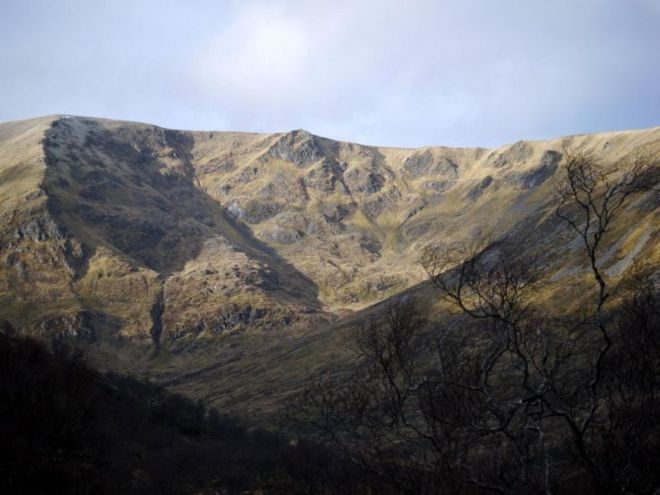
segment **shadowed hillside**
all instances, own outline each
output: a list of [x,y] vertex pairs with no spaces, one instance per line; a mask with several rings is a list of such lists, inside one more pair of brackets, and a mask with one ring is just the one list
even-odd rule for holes
[[[428,301],[439,315],[443,312],[419,262],[423,249],[435,245],[467,246],[485,240],[513,245],[540,260],[549,283],[537,296],[569,311],[579,310],[588,267],[575,240],[555,216],[557,175],[567,149],[589,154],[604,165],[623,164],[639,155],[657,159],[660,143],[659,128],[578,136],[540,142],[520,142],[495,149],[430,147],[418,149],[385,148],[333,141],[302,130],[273,134],[174,131],[144,124],[65,116],[0,124],[0,258],[0,316],[23,332],[49,339],[66,338],[85,347],[96,364],[154,377],[185,393],[258,417],[269,416],[308,377],[354,359],[343,345],[356,323],[379,313],[390,298],[412,293]],[[658,261],[658,191],[646,191],[628,202],[602,244],[604,273],[615,281],[622,279],[637,260]]]
[[6,324],[0,336],[0,389],[3,399],[0,410],[3,445],[0,451],[0,487],[4,493],[108,493],[153,494],[208,493],[308,493],[311,487],[328,486],[327,474],[336,471],[335,483],[347,482],[357,484],[356,480],[342,480],[341,466],[320,446],[307,442],[292,445],[282,436],[262,430],[249,430],[238,420],[205,408],[203,404],[167,392],[160,387],[116,374],[101,374],[88,367],[79,354],[59,345],[52,354],[40,343],[32,339],[12,336]]
[[[318,309],[316,285],[225,213],[224,209],[197,187],[194,169],[190,162],[191,135],[140,125],[111,126],[84,119],[56,119],[43,137],[45,170],[40,184],[35,187],[43,203],[10,233],[8,281],[8,317],[14,310],[17,324],[36,324],[40,333],[81,333],[94,341],[100,333],[91,327],[100,327],[117,337],[165,339],[173,340],[182,334],[219,333],[241,325],[260,324],[259,319],[275,326],[293,321],[304,312],[312,313]],[[47,305],[39,315],[27,314],[20,309],[41,297]],[[33,253],[48,250],[48,258]],[[60,314],[47,306],[61,306]],[[17,260],[16,253],[26,253]]]

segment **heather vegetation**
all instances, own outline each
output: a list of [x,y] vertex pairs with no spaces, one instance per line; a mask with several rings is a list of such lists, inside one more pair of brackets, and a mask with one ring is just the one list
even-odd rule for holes
[[284,493],[406,494],[541,493],[654,493],[660,485],[660,306],[658,206],[658,129],[573,137],[547,142],[521,142],[493,150],[436,148],[407,150],[340,143],[301,131],[268,135],[171,131],[148,125],[70,117],[0,126],[0,216],[0,433],[4,443],[0,458],[0,491],[10,493]]
[[581,314],[563,312],[537,298],[545,279],[539,260],[529,256],[520,244],[485,243],[463,252],[458,247],[430,246],[420,258],[440,296],[466,317],[460,325],[442,326],[426,320],[424,307],[408,296],[391,301],[381,318],[363,323],[354,342],[362,364],[352,373],[332,383],[322,380],[307,389],[299,405],[302,421],[314,426],[335,449],[392,488],[392,493],[654,493],[660,483],[660,293],[657,266],[638,264],[615,290],[601,270],[599,246],[626,201],[635,194],[657,185],[656,170],[637,160],[625,170],[608,171],[583,154],[567,154],[558,188],[557,214],[581,239],[585,261],[589,264],[594,287]]

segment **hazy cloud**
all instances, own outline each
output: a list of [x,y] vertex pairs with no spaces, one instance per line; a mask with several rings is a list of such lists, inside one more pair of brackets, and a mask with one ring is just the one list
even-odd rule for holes
[[300,128],[339,139],[403,146],[433,144],[490,146],[527,138],[543,138],[572,133],[660,125],[660,1],[652,0],[563,0],[437,1],[428,0],[390,1],[192,1],[58,2],[10,0],[3,2],[0,22],[0,120],[54,113],[71,113],[140,120],[177,128],[273,131]]

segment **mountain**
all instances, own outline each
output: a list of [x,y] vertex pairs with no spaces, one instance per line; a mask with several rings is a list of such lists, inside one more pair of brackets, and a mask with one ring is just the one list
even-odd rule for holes
[[[101,366],[126,369],[158,378],[173,388],[236,408],[259,398],[258,410],[271,408],[300,379],[331,362],[350,358],[337,342],[351,323],[382,308],[378,303],[407,292],[432,301],[434,297],[418,260],[423,247],[436,243],[471,244],[483,239],[508,240],[540,255],[551,283],[543,297],[564,297],[566,305],[579,305],[579,299],[552,289],[579,284],[585,268],[569,262],[567,252],[579,252],[579,245],[555,217],[555,182],[565,148],[586,152],[604,164],[623,162],[637,154],[660,158],[660,128],[575,136],[546,141],[522,141],[495,149],[432,147],[412,149],[378,147],[334,141],[302,130],[271,134],[175,131],[145,124],[70,116],[52,116],[0,125],[0,318],[27,334],[86,343]],[[658,191],[647,191],[631,200],[605,241],[602,264],[608,276],[618,279],[639,259],[659,261]]]
[[305,493],[304,488],[311,478],[323,483],[323,475],[333,463],[328,452],[318,445],[302,441],[293,446],[286,437],[258,429],[249,430],[238,420],[204,408],[203,404],[172,394],[153,384],[112,373],[100,373],[90,368],[78,354],[61,347],[51,354],[43,343],[30,338],[0,334],[0,391],[4,400],[0,403],[0,412],[3,447],[0,451],[0,488],[3,493],[35,494],[40,493],[150,494],[213,493]]

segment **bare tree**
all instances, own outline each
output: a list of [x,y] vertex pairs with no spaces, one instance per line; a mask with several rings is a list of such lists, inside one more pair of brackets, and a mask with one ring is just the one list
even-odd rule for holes
[[[594,346],[589,322],[580,320],[565,325],[563,330],[545,314],[538,316],[528,303],[529,290],[535,291],[535,275],[528,260],[510,253],[494,260],[492,253],[498,250],[496,244],[481,245],[467,253],[441,247],[429,247],[422,256],[422,263],[433,282],[445,297],[473,319],[490,321],[493,329],[486,338],[491,352],[485,354],[481,368],[502,377],[503,369],[496,368],[500,359],[513,363],[513,370],[520,380],[512,390],[526,417],[525,427],[535,429],[540,441],[557,428],[556,419],[560,419],[573,441],[574,451],[594,482],[612,481],[598,465],[596,447],[591,439],[602,424],[615,402],[603,400],[603,369],[607,355],[613,345],[612,332],[604,306],[610,296],[608,284],[600,265],[600,250],[604,238],[632,195],[653,188],[657,183],[657,167],[651,160],[636,158],[625,167],[605,169],[589,156],[577,153],[566,153],[558,186],[557,215],[580,235],[598,291],[595,301],[595,321],[602,343]],[[548,474],[551,461],[545,452],[545,491],[551,490]]]
[[560,178],[556,187],[559,200],[556,210],[557,216],[569,225],[579,236],[583,244],[593,276],[598,286],[598,294],[596,300],[596,312],[597,326],[601,333],[603,344],[598,352],[591,385],[594,392],[600,378],[602,361],[612,345],[611,337],[607,327],[604,315],[604,306],[610,295],[606,281],[599,264],[599,251],[604,237],[631,195],[652,187],[653,174],[651,165],[648,160],[638,157],[618,167],[606,167],[587,154],[564,150],[564,160]]
[[594,428],[594,456],[602,486],[618,487],[619,492],[634,493],[652,493],[660,484],[660,474],[654,466],[660,465],[660,355],[660,280],[655,267],[639,263],[635,266],[624,282],[626,293],[611,321],[612,348],[603,361],[603,374],[599,388],[599,395],[604,411],[600,421]]
[[597,289],[595,301],[595,325],[600,334],[601,345],[597,347],[591,359],[592,366],[586,371],[590,373],[589,394],[589,406],[578,422],[570,419],[571,426],[577,438],[581,455],[594,476],[599,477],[596,467],[584,447],[584,437],[602,412],[603,402],[600,389],[605,361],[613,345],[612,335],[613,330],[606,314],[606,304],[610,297],[610,286],[600,265],[603,240],[631,197],[638,192],[651,190],[658,185],[658,164],[652,159],[639,156],[612,166],[606,166],[586,153],[565,150],[561,176],[557,184],[558,203],[556,213],[579,237],[582,242]]
[[[302,407],[347,456],[372,476],[401,493],[539,492],[565,491],[582,479],[588,489],[604,493],[625,490],[650,491],[660,480],[653,467],[660,459],[660,430],[655,419],[660,412],[658,370],[660,359],[657,288],[638,275],[630,297],[617,308],[609,308],[611,287],[600,266],[603,240],[633,194],[656,186],[657,167],[648,160],[634,160],[628,168],[605,170],[587,155],[566,153],[558,187],[557,216],[580,236],[597,290],[591,316],[568,319],[555,316],[556,310],[533,303],[543,283],[539,263],[514,244],[484,241],[470,248],[433,246],[424,250],[420,261],[443,298],[460,311],[441,328],[428,324],[417,302],[404,298],[391,303],[381,318],[365,322],[356,333],[356,348],[360,364],[356,373],[332,385],[326,378],[308,390]],[[631,434],[645,437],[633,448],[627,447]]]
[[[548,464],[543,425],[549,354],[547,336],[540,332],[537,311],[530,305],[530,296],[538,285],[537,265],[533,259],[524,260],[512,253],[511,247],[503,243],[493,243],[484,248],[482,244],[468,250],[460,248],[429,247],[423,252],[421,262],[443,297],[479,323],[475,336],[476,347],[470,352],[445,343],[437,348],[442,362],[436,373],[440,380],[430,393],[427,402],[431,407],[430,421],[444,423],[449,435],[461,431],[463,441],[470,439],[464,451],[487,450],[496,469],[484,469],[484,457],[465,453],[454,461],[463,473],[466,480],[483,489],[504,493],[526,486],[541,490],[545,483],[543,474],[532,468],[531,458],[539,459],[544,467]],[[451,393],[453,403],[463,403],[462,411],[453,424],[445,423],[452,413],[443,404],[449,401],[438,398]],[[456,256],[462,261],[455,263]]]

